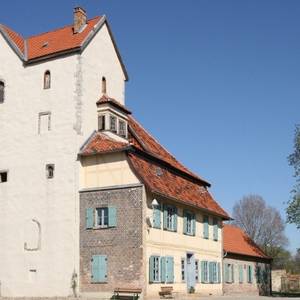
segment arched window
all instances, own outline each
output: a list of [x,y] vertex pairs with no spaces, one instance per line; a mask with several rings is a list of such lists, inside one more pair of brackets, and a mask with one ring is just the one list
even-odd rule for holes
[[107,93],[106,84],[106,78],[104,77],[102,77],[102,94],[106,94]]
[[0,103],[3,103],[4,101],[4,99],[5,85],[3,81],[0,81]]
[[50,89],[51,81],[51,75],[49,70],[47,70],[44,74],[44,89]]

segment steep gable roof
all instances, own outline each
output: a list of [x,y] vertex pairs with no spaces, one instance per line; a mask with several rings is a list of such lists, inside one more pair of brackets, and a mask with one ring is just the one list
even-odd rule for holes
[[65,54],[84,51],[84,49],[102,26],[104,23],[106,25],[115,50],[123,71],[126,80],[128,80],[128,75],[109,25],[105,16],[98,16],[89,20],[88,19],[86,25],[81,32],[74,33],[73,28],[73,24],[44,33],[31,36],[25,39],[19,34],[15,32],[7,26],[0,24],[0,33],[2,33],[7,41],[22,60],[26,63],[30,63]]
[[260,247],[254,243],[254,242],[243,230],[238,227],[231,225],[225,224],[223,228],[224,248],[225,252],[236,254],[249,256],[267,259],[272,259],[266,255]]

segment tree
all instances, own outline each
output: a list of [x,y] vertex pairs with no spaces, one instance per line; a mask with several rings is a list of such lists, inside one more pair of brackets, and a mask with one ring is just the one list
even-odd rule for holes
[[280,248],[286,245],[288,241],[284,232],[285,228],[285,224],[280,215],[279,211],[275,208],[267,205],[264,199],[258,195],[249,195],[244,197],[233,206],[233,216],[234,220],[233,223],[244,230],[254,242],[260,246],[267,254],[273,257],[276,257]]
[[294,167],[294,175],[296,179],[296,182],[294,187],[292,191],[292,199],[288,202],[288,206],[286,210],[287,218],[287,222],[292,224],[293,223],[298,227],[296,228],[300,229],[300,125],[297,125],[295,130],[294,145],[294,151],[288,158],[289,164]]

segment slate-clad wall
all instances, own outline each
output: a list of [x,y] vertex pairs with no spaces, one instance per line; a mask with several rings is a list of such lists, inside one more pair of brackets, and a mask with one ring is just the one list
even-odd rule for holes
[[[134,187],[120,188],[81,192],[80,197],[80,292],[84,293],[89,292],[110,292],[117,287],[138,287],[142,288],[143,284],[143,253],[142,242],[143,244],[142,230],[143,226],[142,221],[142,208],[143,190],[142,186],[136,186]],[[117,222],[116,227],[104,229],[86,229],[86,209],[89,208],[106,207],[104,206],[115,206],[117,210]],[[107,255],[107,283],[91,283],[91,259],[93,255]]]

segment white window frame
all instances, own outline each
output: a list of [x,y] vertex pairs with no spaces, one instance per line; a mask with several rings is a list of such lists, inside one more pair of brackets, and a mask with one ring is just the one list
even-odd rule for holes
[[[97,207],[95,210],[95,228],[108,228],[109,226],[109,216],[108,207]],[[99,220],[101,220],[101,224],[99,224]],[[105,218],[107,223],[106,225],[105,223]],[[100,211],[101,215],[100,217],[99,213]],[[107,214],[106,216],[104,215]]]
[[[117,133],[118,129],[118,122],[117,118],[118,119],[115,115],[111,114],[109,116],[109,127],[111,132]],[[114,127],[115,127],[113,131],[112,127],[113,121],[112,123],[113,118],[115,120]]]
[[[118,121],[118,134],[122,137],[126,138],[127,137],[127,133],[126,126],[127,128],[126,124],[127,124],[125,120],[119,118]],[[121,134],[121,130],[120,125],[121,124],[123,123],[124,127],[124,134]]]

